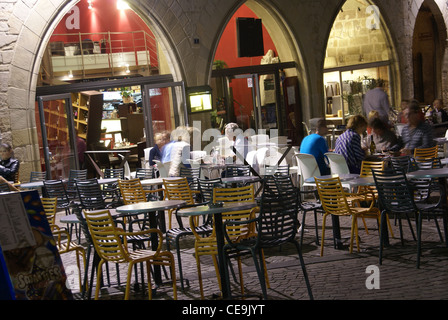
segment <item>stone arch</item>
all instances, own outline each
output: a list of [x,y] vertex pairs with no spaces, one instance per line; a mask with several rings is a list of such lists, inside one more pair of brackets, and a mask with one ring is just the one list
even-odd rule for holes
[[[339,67],[347,67],[372,63],[383,60],[386,56],[389,63],[390,82],[392,86],[391,94],[390,98],[392,105],[398,105],[401,98],[402,87],[400,73],[400,62],[397,50],[396,39],[391,31],[398,29],[391,24],[388,11],[384,10],[385,4],[380,0],[366,0],[356,1],[342,0],[333,14],[332,23],[329,24],[327,34],[327,46],[322,57],[322,70],[328,69],[335,70]],[[340,26],[336,25],[339,16],[341,14],[345,21],[350,21],[349,17],[344,15],[349,14],[342,9],[348,5],[351,10],[357,11],[355,15],[363,17],[357,24],[353,24],[353,30],[345,30],[349,38],[350,32],[354,33],[359,32],[364,36],[369,32],[368,23],[371,27],[369,37],[373,37],[369,43],[365,43],[365,39],[352,40],[350,44],[356,43],[355,47],[359,46],[360,51],[348,49],[347,55],[349,62],[346,62],[345,57],[335,56],[328,52],[329,45],[334,28],[339,28]],[[369,45],[364,49],[360,48],[362,44],[374,44],[375,51],[378,38],[384,38],[384,43],[379,43],[378,47],[383,49],[370,57],[366,57],[370,52]],[[341,39],[346,40],[343,36],[344,28],[342,28]],[[375,30],[379,30],[380,34],[373,35]],[[401,9],[401,4],[397,4],[397,10]],[[382,56],[379,60],[375,56]],[[376,26],[372,27],[372,22]],[[359,60],[356,62],[354,57]],[[390,5],[390,1],[386,4]],[[329,57],[337,60],[329,59]]]
[[240,0],[235,2],[234,6],[228,11],[213,41],[213,49],[210,53],[209,64],[209,80],[211,77],[213,62],[220,39],[227,25],[236,11],[244,4],[256,14],[263,21],[263,25],[270,35],[276,35],[272,37],[278,54],[281,58],[282,62],[291,61],[297,61],[297,67],[293,76],[297,76],[299,80],[299,88],[301,93],[301,99],[303,118],[309,118],[310,114],[311,97],[302,93],[309,91],[309,76],[301,52],[298,37],[294,36],[293,32],[281,12],[272,1],[262,0]]
[[434,37],[431,42],[431,46],[433,49],[434,63],[433,61],[435,75],[432,78],[433,82],[430,86],[434,98],[424,98],[424,96],[429,96],[421,92],[416,87],[414,94],[418,96],[415,97],[423,102],[432,104],[432,100],[441,97],[446,100],[448,97],[448,92],[445,88],[447,83],[448,66],[446,60],[448,59],[447,46],[446,47],[447,35],[446,22],[439,6],[434,0],[425,0],[420,3],[417,12],[414,12],[415,16],[415,21],[413,25],[413,44],[412,48],[414,69],[414,87],[419,86],[415,82],[419,82],[416,78],[419,72],[415,59],[419,50],[418,48],[420,40],[424,37],[418,29],[423,24],[427,23],[431,24],[431,32],[434,32]]

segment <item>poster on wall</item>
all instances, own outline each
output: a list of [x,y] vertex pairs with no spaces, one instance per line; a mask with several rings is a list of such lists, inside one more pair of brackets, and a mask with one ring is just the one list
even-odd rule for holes
[[14,292],[16,300],[69,300],[73,299],[72,293],[66,285],[67,279],[62,262],[40,199],[38,191],[27,191],[25,192],[15,192],[0,194],[0,240],[4,258]]

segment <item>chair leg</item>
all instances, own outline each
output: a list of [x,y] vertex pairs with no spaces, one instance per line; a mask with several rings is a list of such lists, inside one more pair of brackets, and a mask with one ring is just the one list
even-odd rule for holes
[[317,214],[318,214],[317,210],[314,210],[315,227],[316,241],[316,245],[319,246],[319,242],[318,225]]
[[198,276],[199,286],[201,298],[201,300],[204,300],[203,288],[202,277],[201,269],[200,264],[200,258],[196,251],[196,254],[195,252],[197,268]]
[[328,214],[324,214],[322,225],[322,232],[321,245],[321,249],[320,256],[323,256],[324,248],[325,231],[326,221],[326,217],[327,219]]
[[97,281],[95,293],[95,300],[98,300],[99,296],[99,293],[101,285],[102,270],[102,266],[104,262],[101,260],[98,265],[97,270]]
[[314,300],[313,296],[310,283],[309,280],[305,264],[300,246],[298,242],[296,241],[294,241],[294,243],[298,252],[300,262],[304,278],[307,288],[308,293],[310,300]]
[[[264,274],[265,273],[264,266],[263,262],[261,260],[259,264],[255,251],[251,248],[251,252],[259,280],[262,291],[263,297],[266,301],[268,299],[266,286]],[[259,251],[260,261],[262,255],[261,250]]]
[[239,256],[238,255],[237,260],[238,265],[239,277],[240,283],[241,295],[244,296],[244,281],[242,273],[242,268],[241,257]]
[[261,251],[261,255],[263,264],[265,280],[267,288],[270,289],[270,284],[268,275],[267,271],[267,267],[264,254],[264,250],[262,248]]
[[417,256],[416,267],[419,268],[420,268],[421,247],[421,241],[422,223],[422,214],[420,213],[418,214],[417,225]]
[[303,213],[302,222],[301,229],[300,241],[301,245],[303,242],[304,232],[305,226],[306,212],[304,209]]
[[133,266],[134,268],[134,263],[130,262],[128,268],[126,283],[125,295],[124,300],[129,300],[130,292],[130,288]]

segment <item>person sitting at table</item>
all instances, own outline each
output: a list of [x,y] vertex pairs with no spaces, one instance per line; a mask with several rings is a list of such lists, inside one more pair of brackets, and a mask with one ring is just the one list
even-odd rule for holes
[[161,161],[162,163],[166,163],[171,161],[171,151],[174,144],[174,140],[171,139],[171,133],[168,131],[164,131],[162,134],[162,139],[163,137],[164,144],[161,150]]
[[2,143],[0,146],[0,176],[4,178],[8,181],[15,182],[15,177],[19,170],[20,164],[19,160],[13,157],[13,151],[11,146],[7,143]]
[[404,147],[399,151],[405,155],[413,155],[414,149],[419,148],[428,148],[433,147],[436,143],[433,138],[433,129],[429,124],[425,122],[423,112],[418,101],[414,99],[410,103],[408,111],[408,124],[403,128],[402,133],[402,139]]
[[[325,160],[325,153],[329,151],[327,141],[325,138],[328,133],[327,123],[325,119],[319,119],[314,125],[317,127],[311,129],[316,132],[305,137],[302,141],[299,152],[312,155],[315,157],[322,175],[330,175],[330,168],[326,165]],[[314,124],[310,124],[311,126]]]
[[407,122],[407,117],[408,109],[410,101],[405,99],[401,101],[400,110],[402,110],[398,113],[397,118],[397,123],[402,124],[406,124]]
[[181,166],[190,167],[192,166],[187,161],[190,157],[191,146],[190,143],[190,139],[192,139],[193,128],[189,127],[179,126],[172,132],[172,138],[174,141],[171,152],[171,163],[168,175],[172,177],[179,177],[180,171]]
[[362,162],[365,158],[367,149],[363,149],[361,146],[361,138],[362,134],[366,131],[367,125],[367,121],[364,116],[360,115],[355,115],[348,120],[347,126],[347,130],[341,135],[340,135],[336,141],[335,153],[343,155],[346,160],[350,173],[359,174],[360,172]]
[[443,100],[441,99],[435,99],[433,103],[434,110],[432,111],[431,115],[433,122],[433,123],[438,124],[445,122],[448,122],[448,115],[446,111],[444,109]]
[[372,131],[372,138],[375,144],[376,151],[381,152],[387,152],[385,151],[394,152],[398,152],[401,147],[401,143],[399,139],[391,129],[379,118],[374,118],[370,124]]
[[158,160],[161,161],[162,157],[162,153],[161,151],[165,145],[165,141],[162,133],[156,133],[154,136],[154,140],[155,144],[152,148],[149,153],[148,162],[150,166],[154,166],[155,164],[154,160]]

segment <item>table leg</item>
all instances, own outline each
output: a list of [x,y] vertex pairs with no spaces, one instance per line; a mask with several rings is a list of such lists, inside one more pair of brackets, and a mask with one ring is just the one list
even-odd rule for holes
[[339,217],[334,215],[331,215],[332,219],[333,233],[334,243],[335,249],[343,249],[341,236],[340,229]]
[[[155,265],[153,266],[154,270],[154,280],[157,285],[158,285],[162,284],[161,269],[160,265]],[[149,214],[150,229],[151,228],[156,228],[158,227],[156,214]],[[158,238],[157,234],[152,233],[154,234],[151,234],[151,242],[152,250],[157,250],[158,244]],[[147,289],[150,290],[150,288]]]
[[230,297],[230,286],[228,278],[227,262],[225,258],[224,247],[224,232],[222,218],[222,213],[218,213],[214,215],[215,219],[215,225],[216,235],[218,254],[218,260],[220,276],[221,280],[222,292],[222,296],[224,300],[229,299]]

